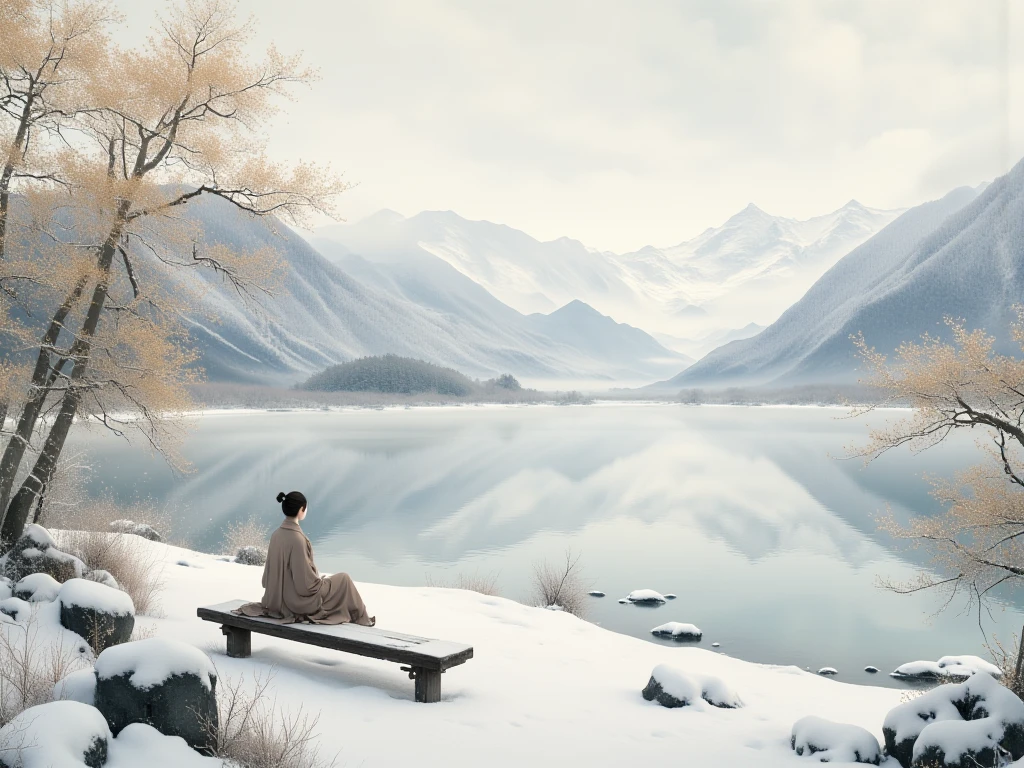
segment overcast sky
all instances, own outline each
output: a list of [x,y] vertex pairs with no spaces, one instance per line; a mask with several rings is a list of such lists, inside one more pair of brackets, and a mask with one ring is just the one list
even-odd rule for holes
[[[272,147],[282,157],[328,160],[358,186],[342,198],[342,214],[351,222],[384,207],[409,216],[422,210],[453,210],[465,217],[505,223],[545,240],[567,235],[599,248],[620,251],[675,244],[723,221],[751,201],[773,214],[803,218],[833,210],[853,198],[874,207],[902,207],[940,196],[953,187],[992,179],[1024,154],[1024,8],[1010,0],[777,0],[691,0],[648,2],[641,0],[247,0],[239,6],[257,17],[261,46],[272,40],[282,51],[302,51],[323,77],[277,120]],[[121,0],[133,34],[148,22],[161,0]]]

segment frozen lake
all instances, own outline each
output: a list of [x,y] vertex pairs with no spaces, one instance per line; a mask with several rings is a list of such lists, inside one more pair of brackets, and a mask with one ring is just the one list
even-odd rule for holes
[[[905,452],[889,454],[866,468],[861,461],[832,459],[866,438],[865,419],[847,420],[843,409],[640,405],[599,405],[584,407],[477,407],[217,414],[200,416],[183,449],[195,472],[176,478],[158,458],[96,429],[75,433],[70,449],[87,451],[97,469],[88,490],[126,500],[144,496],[168,505],[175,515],[173,535],[185,537],[196,548],[217,552],[226,525],[254,513],[275,527],[281,519],[276,492],[301,489],[311,501],[305,527],[322,571],[348,570],[357,580],[402,585],[451,580],[457,573],[495,575],[503,596],[527,599],[534,562],[561,559],[568,547],[579,554],[589,583],[609,596],[591,600],[590,619],[610,629],[652,640],[649,629],[668,621],[692,622],[704,630],[703,647],[720,642],[720,651],[752,661],[817,668],[833,665],[847,682],[895,685],[885,673],[903,662],[969,652],[987,657],[976,615],[963,615],[960,603],[935,618],[939,595],[898,596],[877,587],[878,578],[909,578],[924,555],[900,547],[876,527],[888,504],[898,518],[938,511],[921,473],[947,474],[978,459],[970,440],[915,456]],[[985,629],[1003,639],[1020,630],[1024,617],[1010,594],[985,620]],[[678,594],[678,599],[655,609],[618,604],[616,599],[639,587]],[[401,629],[401,617],[377,616],[380,624]],[[874,422],[901,416],[892,411],[871,415]],[[870,663],[883,671],[873,676],[861,671]]]

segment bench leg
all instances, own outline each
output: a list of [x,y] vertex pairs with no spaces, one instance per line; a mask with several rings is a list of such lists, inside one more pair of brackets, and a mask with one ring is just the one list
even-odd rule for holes
[[436,670],[428,670],[414,666],[412,675],[415,681],[415,701],[425,703],[435,703],[441,701],[441,672]]
[[226,636],[227,644],[227,656],[234,658],[248,658],[251,654],[251,631],[234,627],[226,626],[222,626],[221,631]]

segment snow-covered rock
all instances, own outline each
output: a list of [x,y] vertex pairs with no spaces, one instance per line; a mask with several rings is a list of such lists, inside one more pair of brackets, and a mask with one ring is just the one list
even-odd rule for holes
[[116,533],[130,534],[137,535],[152,541],[162,541],[161,535],[151,525],[143,523],[138,523],[134,521],[125,519],[121,519],[110,522],[109,526],[112,531]]
[[672,593],[666,593],[664,596],[666,600],[675,600],[678,596]]
[[904,768],[920,765],[974,766],[973,759],[982,765],[995,765],[995,745],[999,745],[1017,759],[1024,757],[1024,702],[989,675],[979,671],[960,684],[942,685],[891,710],[886,716],[883,727],[887,752],[895,757]]
[[53,700],[70,700],[95,706],[96,675],[94,669],[90,668],[76,671],[71,673],[55,684],[52,694]]
[[34,573],[28,575],[15,584],[13,591],[14,596],[28,602],[50,602],[55,600],[62,584],[47,573]]
[[56,701],[28,708],[0,730],[0,766],[6,768],[101,768],[106,764],[111,733],[103,717],[97,709],[76,701]]
[[107,762],[103,768],[224,768],[224,763],[220,759],[202,756],[189,747],[187,743],[180,737],[164,735],[151,726],[139,722],[125,727],[110,744]]
[[864,671],[870,674],[875,674],[879,672],[879,670],[876,666],[869,665],[864,668]]
[[670,638],[683,641],[699,641],[702,637],[702,631],[697,627],[690,623],[674,622],[668,622],[652,629],[651,633],[657,636]]
[[15,621],[22,621],[31,611],[31,605],[27,602],[16,597],[11,597],[0,601],[0,618],[6,616]]
[[812,757],[816,762],[847,762],[879,765],[881,761],[881,750],[877,739],[867,730],[855,725],[834,722],[815,716],[805,716],[792,725],[791,746],[797,755]]
[[666,664],[659,664],[652,672],[648,683],[642,692],[644,699],[657,702],[666,708],[676,708],[696,705],[700,707],[702,701],[719,708],[737,708],[743,706],[739,696],[719,678],[710,675],[690,673]]
[[81,577],[88,569],[80,559],[59,550],[53,538],[45,528],[34,523],[26,527],[22,535],[7,553],[0,557],[0,574],[15,582],[32,573],[47,573],[61,583],[71,578]]
[[267,558],[267,550],[263,548],[249,545],[241,547],[236,554],[236,562],[246,565],[259,566],[265,565]]
[[823,676],[834,676],[838,674],[838,670],[836,668],[827,666],[819,669],[817,674]]
[[60,589],[57,598],[60,604],[60,622],[62,626],[86,639],[97,652],[128,641],[134,628],[135,620],[135,611],[133,603],[127,593],[98,582],[80,578],[67,581]]
[[900,666],[889,675],[895,678],[900,679],[914,679],[927,680],[947,678],[965,679],[980,671],[997,678],[1002,677],[1002,671],[993,664],[977,656],[971,655],[961,655],[957,656],[944,656],[936,662],[922,660],[909,662]]
[[96,662],[96,704],[116,735],[130,723],[148,723],[164,734],[182,737],[194,749],[208,748],[209,728],[217,724],[216,687],[216,671],[207,655],[193,646],[177,641],[155,637],[110,647],[102,652]]
[[630,592],[625,599],[630,603],[646,605],[659,605],[665,603],[666,599],[662,594],[650,589],[641,589]]

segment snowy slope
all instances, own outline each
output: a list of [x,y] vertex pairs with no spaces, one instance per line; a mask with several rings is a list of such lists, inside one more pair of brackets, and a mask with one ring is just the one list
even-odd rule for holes
[[547,336],[538,324],[503,304],[443,262],[422,251],[389,266],[373,265],[354,257],[341,269],[284,226],[272,231],[264,222],[246,216],[221,200],[206,200],[190,205],[188,214],[201,222],[207,244],[223,243],[241,251],[271,245],[286,263],[284,286],[278,295],[255,304],[242,300],[230,286],[208,271],[180,269],[169,271],[152,262],[146,267],[173,290],[194,293],[185,321],[201,354],[201,363],[212,381],[295,382],[331,364],[359,356],[390,352],[451,366],[471,376],[488,377],[505,372],[535,379],[601,378],[628,381],[669,374],[690,362],[684,356],[668,352],[650,340],[660,352],[639,351],[631,356],[602,357],[599,344],[583,348],[568,341]]
[[972,327],[983,327],[1000,338],[1006,350],[1011,308],[1024,294],[1024,162],[983,190],[960,188],[937,200],[913,208],[836,264],[784,316],[755,337],[722,346],[665,384],[669,387],[738,384],[846,383],[857,381],[856,361],[850,335],[862,331],[869,344],[888,354],[904,340],[916,340],[922,333],[942,334],[944,315],[964,317]]
[[[255,677],[273,673],[270,693],[283,709],[320,715],[317,731],[322,752],[352,766],[505,766],[578,764],[592,766],[654,765],[757,766],[768,768],[803,765],[789,747],[792,724],[809,713],[863,727],[880,739],[883,718],[900,700],[902,691],[841,683],[794,668],[753,664],[702,648],[670,648],[612,632],[564,613],[530,607],[505,598],[452,589],[357,585],[379,627],[473,645],[474,659],[443,674],[441,703],[426,705],[413,702],[413,683],[397,664],[324,650],[254,633],[251,659],[229,659],[218,625],[196,619],[196,607],[236,599],[259,600],[262,569],[160,544],[142,543],[165,568],[161,618],[139,617],[139,622],[160,637],[184,641],[211,654],[221,679],[240,680],[250,690]],[[641,690],[658,664],[670,664],[690,675],[713,675],[735,690],[744,705],[737,710],[698,705],[670,710],[642,699]]]
[[424,212],[407,219],[392,211],[384,211],[351,225],[339,225],[317,229],[317,236],[341,243],[353,252],[418,249],[437,256],[506,304],[524,313],[546,313],[580,299],[601,313],[672,341],[671,348],[690,354],[702,354],[713,347],[700,343],[700,337],[730,332],[753,323],[770,323],[837,260],[894,219],[898,212],[869,209],[853,201],[836,212],[804,221],[772,216],[751,205],[718,228],[711,228],[692,240],[668,249],[650,247],[625,255],[596,251],[568,238],[542,243],[513,228],[484,221],[468,221],[451,212]]

